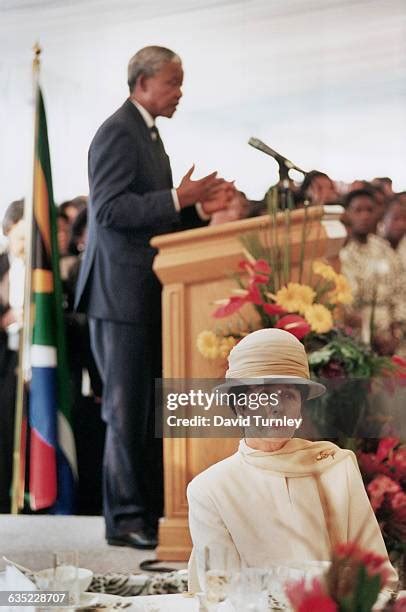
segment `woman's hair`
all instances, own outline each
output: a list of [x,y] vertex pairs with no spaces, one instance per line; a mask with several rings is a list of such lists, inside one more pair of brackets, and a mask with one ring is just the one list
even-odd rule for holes
[[75,219],[72,224],[71,229],[69,245],[69,252],[73,255],[79,255],[80,251],[78,247],[78,244],[82,237],[87,225],[87,209],[85,208],[80,211]]
[[13,201],[7,208],[4,215],[2,223],[2,229],[5,236],[7,236],[11,229],[15,225],[23,218],[24,214],[24,201],[22,198],[21,200]]

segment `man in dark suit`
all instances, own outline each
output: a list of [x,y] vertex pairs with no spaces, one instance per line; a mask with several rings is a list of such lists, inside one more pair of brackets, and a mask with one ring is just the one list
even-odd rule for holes
[[149,548],[155,548],[158,519],[163,513],[162,441],[154,438],[154,379],[162,376],[161,343],[161,285],[151,269],[156,252],[149,244],[154,235],[205,225],[211,214],[226,205],[215,197],[224,182],[214,173],[196,181],[192,181],[193,166],[183,178],[178,188],[174,190],[169,160],[155,125],[155,118],[159,116],[172,117],[180,100],[183,75],[181,60],[174,52],[162,47],[146,47],[138,52],[129,62],[128,72],[129,98],[99,129],[92,142],[89,153],[89,180],[90,188],[88,244],[81,269],[76,296],[76,306],[89,314],[92,347],[104,384],[102,414],[107,425],[104,461],[104,486],[103,497],[107,539],[110,544]]

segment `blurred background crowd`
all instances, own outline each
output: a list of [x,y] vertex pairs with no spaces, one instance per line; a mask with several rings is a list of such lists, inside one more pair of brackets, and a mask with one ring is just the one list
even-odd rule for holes
[[[336,182],[323,172],[313,171],[306,174],[302,183],[290,182],[291,204],[296,208],[315,205],[341,205],[341,219],[347,230],[347,237],[340,253],[341,268],[351,284],[354,300],[345,310],[345,323],[357,337],[369,344],[381,355],[406,354],[406,192],[394,193],[391,178],[383,177],[369,181],[357,180],[350,184]],[[87,239],[87,196],[79,196],[57,206],[57,223],[61,278],[63,287],[65,321],[69,360],[71,389],[73,397],[73,423],[79,469],[78,514],[100,514],[102,501],[101,480],[104,437],[104,425],[100,415],[102,384],[91,350],[86,316],[73,310],[76,283]],[[21,327],[24,296],[24,243],[25,239],[24,200],[17,200],[8,205],[2,221],[2,229],[7,242],[0,256],[0,387],[2,395],[2,407],[0,414],[0,512],[9,512],[12,466],[14,413],[18,351],[18,334]],[[258,201],[249,200],[245,194],[228,184],[228,208],[213,215],[210,223],[214,225],[267,213],[267,196]]]

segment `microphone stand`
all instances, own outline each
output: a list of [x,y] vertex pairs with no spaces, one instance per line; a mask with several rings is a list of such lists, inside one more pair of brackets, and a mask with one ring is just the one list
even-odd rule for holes
[[294,195],[292,190],[290,187],[289,168],[286,164],[284,159],[280,157],[276,157],[273,159],[278,163],[279,177],[279,182],[277,186],[278,192],[278,197],[281,210],[285,211],[283,210],[294,208]]
[[303,174],[306,175],[307,173],[299,167],[258,139],[256,138],[250,138],[248,142],[253,147],[270,156],[278,163],[279,171],[279,181],[277,186],[280,206],[280,210],[290,209],[294,208],[293,201],[294,203],[294,195],[292,190],[290,187],[289,170],[294,169]]

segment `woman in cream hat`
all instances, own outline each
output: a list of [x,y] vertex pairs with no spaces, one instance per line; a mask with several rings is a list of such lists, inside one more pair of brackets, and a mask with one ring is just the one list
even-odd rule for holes
[[[215,544],[226,547],[231,566],[265,568],[274,564],[287,565],[291,563],[329,560],[332,545],[357,539],[360,546],[387,557],[386,549],[380,530],[366,493],[354,453],[344,450],[329,442],[313,442],[293,437],[295,429],[287,426],[275,433],[260,427],[240,441],[238,451],[230,457],[213,465],[193,479],[188,487],[189,525],[194,548],[189,563],[189,587],[193,592],[202,590],[196,550]],[[309,368],[304,348],[300,341],[288,332],[276,329],[262,329],[248,335],[237,344],[230,353],[225,385],[220,386],[228,392],[244,389],[248,397],[251,391],[265,390],[279,399],[277,406],[270,407],[267,414],[286,414],[292,418],[299,416],[303,399],[316,397],[325,391],[324,386],[310,380]],[[391,586],[397,583],[397,574],[388,560]]]

